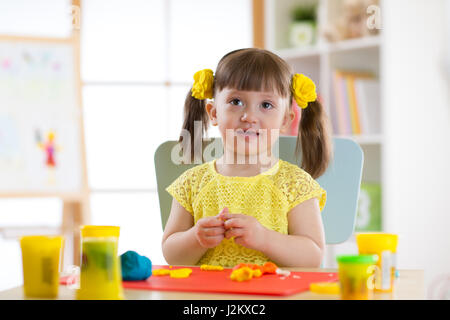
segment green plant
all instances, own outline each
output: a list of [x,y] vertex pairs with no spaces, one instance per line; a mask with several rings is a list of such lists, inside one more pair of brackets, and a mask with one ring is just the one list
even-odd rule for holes
[[305,4],[295,8],[292,12],[292,17],[293,21],[313,21],[315,22],[317,18],[317,5],[315,4]]

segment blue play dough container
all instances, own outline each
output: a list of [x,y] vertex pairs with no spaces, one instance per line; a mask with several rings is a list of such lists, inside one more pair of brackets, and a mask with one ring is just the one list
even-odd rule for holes
[[144,256],[142,256],[137,253],[133,251],[128,251],[120,256],[121,266],[122,279],[125,281],[134,281],[145,280],[151,276],[152,272],[152,264],[150,259]]

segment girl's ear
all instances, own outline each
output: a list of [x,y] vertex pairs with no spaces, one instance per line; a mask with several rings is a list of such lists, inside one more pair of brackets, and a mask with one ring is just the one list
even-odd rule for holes
[[212,127],[213,126],[217,126],[218,125],[217,118],[217,110],[213,102],[208,102],[205,107],[206,111],[211,122]]
[[295,118],[295,113],[291,107],[284,117],[282,125],[283,130],[284,129],[286,129],[291,125]]

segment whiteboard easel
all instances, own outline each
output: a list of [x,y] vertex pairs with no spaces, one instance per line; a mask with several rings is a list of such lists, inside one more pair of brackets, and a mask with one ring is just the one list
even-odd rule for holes
[[[71,38],[63,39],[0,36],[0,198],[11,198],[56,197],[63,201],[63,215],[61,233],[66,235],[66,259],[73,255],[73,264],[79,265],[79,226],[90,222],[89,195],[83,127],[79,47],[79,32],[74,32]],[[53,147],[47,149],[46,135],[51,136],[49,132],[53,132],[55,148],[60,149],[57,144],[62,142],[60,159]]]

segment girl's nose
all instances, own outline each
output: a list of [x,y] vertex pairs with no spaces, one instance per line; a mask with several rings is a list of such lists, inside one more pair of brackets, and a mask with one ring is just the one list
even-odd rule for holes
[[246,111],[245,111],[241,118],[241,121],[244,121],[253,123],[257,121],[257,119],[255,115],[254,116],[253,112],[249,112],[248,110]]

